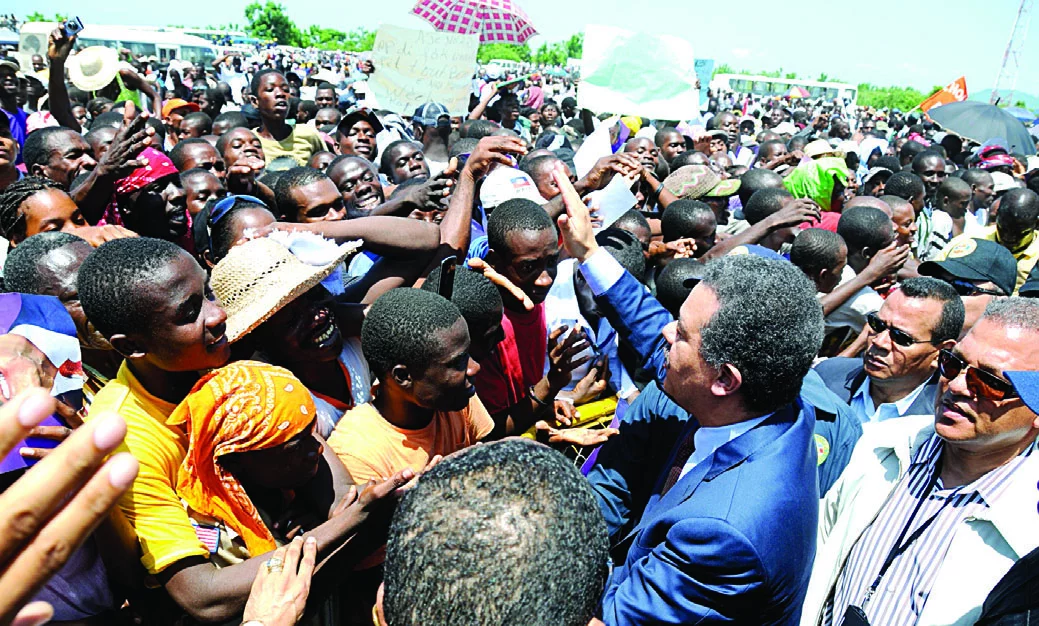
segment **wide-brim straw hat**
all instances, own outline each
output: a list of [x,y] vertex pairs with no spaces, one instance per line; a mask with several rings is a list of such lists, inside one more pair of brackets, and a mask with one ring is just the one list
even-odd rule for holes
[[118,52],[113,48],[102,46],[92,46],[83,49],[68,60],[67,65],[70,80],[76,87],[84,91],[91,92],[101,90],[110,84],[117,76],[119,69],[119,63]]
[[317,266],[309,265],[300,260],[283,245],[269,238],[258,238],[234,247],[212,270],[211,287],[227,313],[226,334],[230,342],[234,342],[253,330],[291,302],[308,291],[328,276],[346,259],[360,248],[360,242],[339,247],[343,252],[329,264]]

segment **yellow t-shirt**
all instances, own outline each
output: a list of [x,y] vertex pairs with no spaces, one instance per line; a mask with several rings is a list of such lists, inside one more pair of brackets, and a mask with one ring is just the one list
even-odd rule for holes
[[142,551],[141,562],[150,574],[156,574],[177,561],[194,556],[209,557],[209,552],[198,538],[176,489],[178,471],[185,456],[188,440],[184,432],[167,426],[165,422],[176,406],[150,395],[135,378],[124,361],[115,379],[108,382],[94,397],[88,418],[110,411],[120,414],[127,424],[127,436],[116,452],[129,451],[138,461],[141,468],[131,487],[117,502],[134,533]]
[[[992,225],[970,235],[961,235],[954,238],[948,243],[941,253],[939,260],[946,260],[951,256],[955,258],[972,252],[973,248],[967,243],[971,239],[981,239],[999,243],[996,225]],[[1014,254],[1018,266],[1017,278],[1013,295],[1017,295],[1020,288],[1026,280],[1028,276],[1039,260],[1039,234],[1036,234],[1028,246]]]
[[457,412],[437,412],[426,427],[416,430],[401,429],[386,421],[371,403],[362,404],[344,414],[327,442],[342,461],[356,484],[389,476],[406,468],[421,471],[433,456],[449,454],[472,445],[490,433],[494,424],[482,402],[474,395],[465,409]]
[[286,156],[292,156],[300,166],[306,166],[309,160],[314,153],[326,150],[325,144],[315,128],[304,124],[294,126],[292,132],[280,142],[262,137],[257,131],[253,131],[260,141],[263,148],[266,164],[270,164],[275,158]]

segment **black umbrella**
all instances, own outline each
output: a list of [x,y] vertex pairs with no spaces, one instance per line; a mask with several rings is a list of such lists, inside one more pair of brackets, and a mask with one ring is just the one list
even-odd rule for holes
[[1000,108],[986,103],[973,101],[962,101],[943,105],[929,110],[928,115],[945,129],[966,138],[982,143],[992,139],[1001,138],[1007,140],[1011,151],[1031,155],[1036,154],[1035,144],[1024,125],[1011,114]]

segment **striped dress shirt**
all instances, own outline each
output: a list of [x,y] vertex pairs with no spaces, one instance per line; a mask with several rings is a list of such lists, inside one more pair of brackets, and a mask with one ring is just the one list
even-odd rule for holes
[[[1034,443],[1012,461],[988,473],[972,483],[945,490],[940,479],[932,483],[944,442],[934,434],[916,453],[907,471],[877,516],[852,549],[824,610],[822,624],[839,626],[849,605],[862,607],[869,589],[903,529],[908,524],[902,543],[933,516],[934,520],[912,544],[894,559],[875,592],[863,609],[871,625],[911,625],[918,621],[956,530],[964,520],[993,505],[1013,479],[1015,469],[1036,449]],[[925,498],[914,518],[909,519],[921,498]],[[935,484],[930,493],[925,493],[930,484]]]

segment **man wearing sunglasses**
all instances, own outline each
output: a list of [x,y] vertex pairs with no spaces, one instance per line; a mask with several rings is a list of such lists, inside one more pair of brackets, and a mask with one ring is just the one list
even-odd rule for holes
[[815,368],[831,390],[849,404],[853,414],[864,423],[873,423],[909,415],[931,414],[937,392],[936,370],[938,350],[953,347],[962,327],[964,311],[961,299],[950,285],[932,278],[920,277],[905,280],[886,300],[879,311],[867,314],[868,333],[866,347],[861,358],[832,358],[821,363]]
[[961,337],[977,322],[993,298],[1007,296],[1013,294],[1017,273],[1017,263],[1012,254],[998,243],[980,239],[964,239],[957,242],[956,246],[947,250],[945,261],[932,261],[921,264],[918,271],[923,275],[932,276],[950,284],[961,297],[965,308],[965,317]]
[[866,430],[847,469],[824,499],[820,531],[822,540],[813,569],[801,624],[974,624],[989,592],[1017,560],[1039,546],[1035,531],[1039,454],[1035,450],[1039,427],[1039,416],[1034,412],[1039,360],[1039,301],[1011,297],[992,301],[983,316],[957,346],[941,349],[938,359],[940,379],[933,415],[891,420]]

